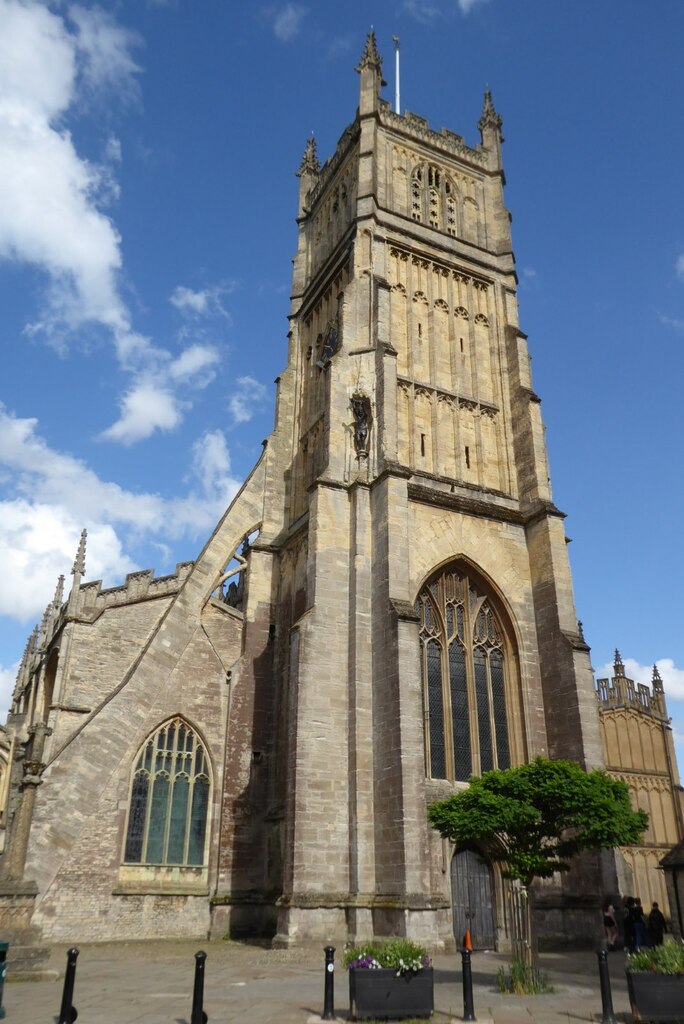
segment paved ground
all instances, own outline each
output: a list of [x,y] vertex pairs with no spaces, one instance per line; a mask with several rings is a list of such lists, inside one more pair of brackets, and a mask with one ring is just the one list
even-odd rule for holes
[[[306,1024],[323,1012],[323,951],[304,953],[300,950],[274,951],[239,943],[198,943],[184,942],[83,944],[78,960],[74,996],[80,1024],[190,1024],[195,952],[202,947],[207,952],[204,1005],[210,1024]],[[596,955],[591,953],[542,954],[541,964],[555,988],[554,995],[527,997],[501,996],[494,983],[499,966],[508,962],[504,955],[475,953],[473,957],[474,1003],[479,1024],[565,1024],[602,1019]],[[64,982],[60,981],[6,982],[4,1001],[8,1024],[57,1024]],[[460,955],[442,955],[435,958],[435,1024],[463,1019]],[[609,958],[616,1018],[623,1024],[631,1021],[625,983],[623,954],[614,953]],[[337,964],[335,1006],[338,1017],[347,1019],[349,1006],[347,976]],[[54,947],[50,966],[63,972],[66,962],[66,947]]]

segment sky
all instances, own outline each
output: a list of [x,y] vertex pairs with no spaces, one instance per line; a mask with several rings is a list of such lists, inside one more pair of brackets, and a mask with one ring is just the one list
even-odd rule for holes
[[394,101],[393,34],[401,39],[401,106],[475,143],[485,87],[504,119],[504,163],[518,273],[521,327],[529,336],[535,388],[542,399],[555,503],[566,512],[576,603],[598,676],[608,675],[616,646],[631,677],[647,683],[655,661],[663,678],[684,772],[684,550],[681,538],[684,347],[684,116],[684,2],[673,0],[397,0],[245,4],[223,0],[103,0],[102,4],[0,0],[0,712],[8,706],[25,640],[53,595],[59,573],[69,576],[82,527],[88,530],[86,578],[116,586],[129,571],[153,566],[159,576],[196,555],[259,454],[273,423],[274,379],[285,365],[291,262],[296,246],[297,167],[311,131],[324,160],[358,106],[357,62],[372,24],[384,62],[385,98]]

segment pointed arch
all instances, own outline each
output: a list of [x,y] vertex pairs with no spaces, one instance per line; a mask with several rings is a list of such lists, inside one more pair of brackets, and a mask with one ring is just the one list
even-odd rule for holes
[[519,673],[516,637],[512,619],[500,597],[486,579],[465,560],[459,559],[433,571],[420,588],[416,601],[416,610],[420,618],[419,634],[424,701],[426,776],[464,783],[471,775],[509,766],[517,760],[524,745],[523,737],[517,734],[519,715]]
[[202,866],[206,860],[207,835],[211,790],[211,767],[206,748],[198,734],[183,717],[177,715],[165,721],[145,740],[135,760],[131,785],[123,860],[127,864]]

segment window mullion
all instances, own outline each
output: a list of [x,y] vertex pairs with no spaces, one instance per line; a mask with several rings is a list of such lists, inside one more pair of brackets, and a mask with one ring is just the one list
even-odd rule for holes
[[470,736],[471,745],[472,771],[474,775],[481,775],[481,768],[476,692],[475,685],[473,655],[474,647],[474,623],[478,608],[477,604],[474,610],[474,615],[471,616],[469,579],[465,578],[464,609],[464,641],[466,656],[466,680],[468,696]]
[[498,742],[496,722],[494,713],[493,694],[491,675],[491,663],[490,658],[491,650],[488,646],[484,648],[486,656],[485,663],[487,690],[488,710],[490,725],[490,731],[492,739],[492,758],[494,769],[498,768]]

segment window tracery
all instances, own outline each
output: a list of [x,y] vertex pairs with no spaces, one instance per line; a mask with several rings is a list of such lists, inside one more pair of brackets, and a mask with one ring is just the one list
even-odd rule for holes
[[428,777],[466,782],[470,775],[511,766],[506,693],[508,661],[506,638],[500,621],[489,599],[470,576],[450,568],[422,589],[415,604],[420,617],[421,664],[424,698],[426,773]]
[[454,182],[436,166],[429,164],[419,164],[414,169],[411,176],[411,218],[416,221],[429,223],[431,227],[456,236],[458,231],[457,192]]
[[179,716],[162,725],[144,744],[138,756],[131,788],[124,863],[131,864],[202,866],[204,862],[205,839],[209,805],[210,785],[208,758],[203,745],[195,733]]

